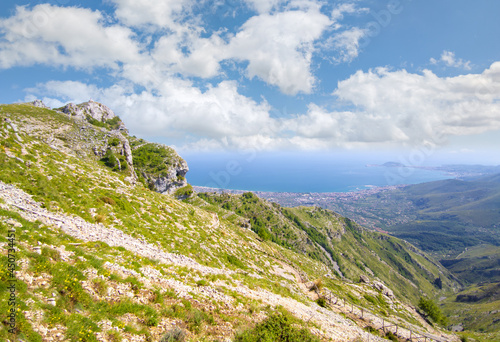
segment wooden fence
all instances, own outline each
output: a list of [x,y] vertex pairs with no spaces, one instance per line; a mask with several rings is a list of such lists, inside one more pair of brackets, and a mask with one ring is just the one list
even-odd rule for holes
[[[396,323],[391,322],[377,316],[367,309],[348,302],[343,298],[336,297],[329,289],[322,289],[325,293],[323,297],[330,305],[350,309],[350,314],[357,314],[363,320],[370,315],[382,321],[382,326],[377,330],[382,330],[384,333],[391,332],[396,336],[407,341],[418,342],[449,342],[449,340],[442,337],[416,331],[410,328],[402,326]],[[316,288],[316,292],[319,296],[320,294]],[[355,310],[359,311],[356,313]]]

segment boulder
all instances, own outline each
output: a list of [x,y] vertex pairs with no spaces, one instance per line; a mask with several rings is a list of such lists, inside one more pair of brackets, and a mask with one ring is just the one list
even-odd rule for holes
[[365,275],[361,275],[360,278],[360,282],[363,283],[367,283],[367,285],[370,281],[369,278]]

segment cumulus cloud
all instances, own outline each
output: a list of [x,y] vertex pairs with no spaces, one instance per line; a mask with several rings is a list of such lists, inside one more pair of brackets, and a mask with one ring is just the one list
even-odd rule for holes
[[[318,42],[334,23],[321,11],[323,3],[312,0],[274,1],[269,2],[251,1],[260,14],[250,18],[232,34],[222,30],[207,34],[202,22],[187,15],[194,4],[192,0],[173,1],[167,0],[158,2],[151,0],[139,3],[129,0],[110,0],[115,6],[114,19],[100,12],[83,8],[54,6],[49,4],[42,4],[31,7],[17,7],[15,15],[0,21],[0,68],[9,68],[15,66],[29,66],[40,64],[81,69],[108,68],[113,69],[113,75],[147,86],[154,84],[156,79],[163,79],[177,74],[187,77],[213,78],[222,74],[222,61],[239,61],[245,63],[245,76],[251,79],[257,78],[289,95],[312,92],[317,81],[312,71],[312,60],[314,55],[319,53],[321,46]],[[335,45],[341,52],[341,61],[352,60],[356,56],[361,32],[353,29],[339,34],[334,38]],[[355,9],[348,7],[340,8],[340,13],[349,13]],[[268,13],[273,7],[275,12]]]
[[232,38],[225,51],[227,58],[235,58],[242,61],[248,61],[247,74],[249,78],[256,77],[272,85],[277,85],[284,94],[294,95],[299,92],[310,93],[315,85],[316,80],[311,71],[311,61],[314,50],[314,41],[319,39],[331,22],[327,16],[316,10],[312,10],[308,12],[294,10],[272,14],[263,14],[251,18],[244,24],[239,32]]
[[470,70],[472,69],[470,61],[466,61],[462,59],[457,59],[454,52],[448,51],[443,51],[443,52],[439,60],[432,58],[430,60],[431,64],[435,65],[439,63],[442,63],[449,67],[460,68],[466,70]]
[[150,25],[166,29],[179,29],[177,22],[182,12],[188,9],[194,4],[194,0],[143,0],[139,1],[133,0],[110,0],[116,7],[115,15],[126,25],[135,27],[148,26]]
[[28,92],[65,99],[72,102],[83,102],[90,98],[105,103],[117,112],[137,134],[167,137],[174,142],[179,141],[195,143],[201,141],[211,141],[218,145],[227,147],[230,142],[234,148],[234,143],[239,141],[238,146],[244,146],[244,139],[253,139],[257,136],[271,136],[276,123],[269,116],[270,106],[264,101],[258,103],[247,97],[240,95],[235,81],[224,81],[213,87],[203,92],[181,80],[169,79],[157,90],[156,94],[146,91],[138,94],[134,93],[132,88],[121,85],[117,85],[109,88],[100,88],[79,82],[68,81],[64,82],[54,81],[39,85],[36,89],[28,89]]
[[[420,74],[382,68],[357,72],[339,84],[332,96],[332,103],[345,105],[345,110],[331,110],[311,103],[305,113],[276,118],[269,114],[273,110],[264,98],[258,101],[239,93],[237,81],[226,80],[221,62],[239,61],[246,77],[259,79],[289,95],[313,92],[317,83],[313,70],[313,58],[320,49],[332,49],[337,52],[335,62],[350,62],[359,55],[359,43],[366,33],[363,29],[353,27],[345,29],[338,23],[344,15],[364,12],[352,2],[338,5],[329,16],[322,12],[322,2],[305,0],[261,2],[257,0],[249,1],[258,13],[250,18],[232,33],[221,31],[206,33],[200,23],[185,21],[193,0],[174,1],[164,0],[155,8],[156,1],[148,0],[139,6],[131,0],[112,0],[116,7],[115,18],[110,19],[100,12],[82,8],[56,6],[45,4],[32,7],[18,7],[13,16],[0,20],[0,69],[38,64],[90,70],[97,67],[104,68],[117,84],[106,88],[80,82],[51,81],[28,90],[27,99],[42,96],[50,105],[59,106],[63,101],[84,102],[90,98],[107,104],[122,116],[135,133],[147,136],[163,137],[176,144],[195,147],[244,148],[298,148],[305,149],[368,144],[418,144],[430,142],[442,143],[443,137],[482,133],[500,127],[500,61],[482,73],[442,78],[427,70]],[[470,70],[471,63],[455,57],[454,53],[445,50],[440,59],[432,62]],[[326,33],[331,35],[324,44]]]
[[[223,52],[226,44],[222,38],[215,32],[211,37],[207,38],[200,37],[199,33],[195,32],[191,32],[188,38],[175,34],[162,36],[156,43],[154,49],[151,53],[156,68],[167,70],[171,73],[179,73],[188,76],[195,76],[205,78],[210,78],[216,76],[220,73],[220,62],[223,58]],[[181,51],[186,49],[186,52]]]
[[25,7],[17,7],[16,12],[12,17],[0,21],[0,32],[3,38],[0,42],[0,68],[8,68],[15,66],[28,66],[36,64],[42,64],[82,68],[105,67],[117,68],[119,63],[126,63],[137,62],[141,59],[140,52],[140,46],[134,39],[135,34],[128,28],[118,25],[105,25],[105,18],[101,12],[87,9],[71,7],[59,7],[46,4],[42,4],[29,9]]
[[338,88],[334,93],[338,98],[357,107],[360,118],[359,123],[363,128],[364,117],[379,120],[402,131],[401,137],[415,143],[420,143],[430,140],[438,141],[442,136],[476,134],[491,130],[500,129],[500,106],[498,102],[500,98],[500,63],[495,63],[481,74],[464,75],[450,78],[441,78],[427,70],[420,74],[413,74],[403,70],[392,72],[384,68],[380,68],[366,72],[359,71],[348,79],[339,83]]
[[139,134],[169,138],[172,142],[199,148],[213,147],[233,149],[279,149],[288,148],[311,149],[373,145],[395,145],[445,144],[447,137],[476,134],[500,129],[500,61],[482,73],[446,78],[441,78],[429,71],[417,75],[404,70],[392,71],[385,68],[380,68],[366,72],[360,71],[340,83],[333,95],[352,109],[341,111],[332,111],[312,103],[305,114],[276,118],[270,115],[272,109],[264,100],[260,103],[239,94],[236,83],[231,81],[224,81],[203,92],[182,80],[168,79],[156,94],[146,91],[136,94],[121,85],[103,89],[83,84],[63,82],[50,82],[39,87],[36,92],[70,99],[77,98],[82,94],[108,104]]

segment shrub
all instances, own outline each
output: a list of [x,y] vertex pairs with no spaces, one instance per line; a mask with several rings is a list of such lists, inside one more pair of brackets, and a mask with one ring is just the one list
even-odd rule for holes
[[231,255],[227,255],[227,258],[228,262],[235,266],[239,268],[245,269],[246,267],[243,262],[239,260],[236,256]]
[[207,286],[208,284],[209,283],[205,280],[204,279],[200,280],[196,282],[197,286]]
[[326,308],[327,306],[327,302],[325,298],[323,297],[319,297],[316,301],[317,304],[322,307]]
[[421,297],[419,301],[418,306],[423,312],[435,322],[440,324],[445,325],[447,320],[445,316],[443,314],[438,306],[430,299],[426,299],[422,297]]
[[178,198],[184,198],[192,196],[194,192],[192,186],[189,184],[185,186],[176,190],[175,192],[175,196]]
[[154,176],[161,176],[167,168],[167,164],[173,164],[175,157],[175,152],[168,147],[164,146],[160,146],[150,143],[139,147],[139,148],[132,150],[133,158],[133,162],[136,168],[141,171],[149,175]]
[[118,116],[115,116],[115,117],[106,121],[107,126],[111,129],[118,129],[122,121],[121,120]]
[[392,341],[398,342],[398,338],[390,331],[389,330],[386,334],[386,338]]
[[309,290],[312,291],[321,291],[322,287],[323,289],[323,284],[322,279],[316,279],[313,283]]
[[235,340],[237,342],[256,342],[261,341],[286,342],[318,342],[321,341],[306,328],[299,329],[293,324],[299,322],[286,312],[279,313],[279,312],[271,315],[264,321],[258,324],[253,328],[236,335]]
[[115,199],[114,201],[112,198],[106,196],[102,196],[99,200],[105,203],[113,206],[116,205]]
[[97,215],[96,215],[95,219],[96,223],[104,223],[106,218],[106,216],[104,215],[99,215],[101,214]]
[[377,329],[370,325],[369,325],[364,328],[364,329],[369,332],[376,335],[379,335],[379,331]]
[[178,327],[174,327],[166,332],[162,337],[159,342],[181,342],[185,341],[186,335],[185,331]]
[[108,139],[108,144],[111,146],[118,146],[120,143],[121,142],[119,138],[115,137],[111,137],[113,138]]

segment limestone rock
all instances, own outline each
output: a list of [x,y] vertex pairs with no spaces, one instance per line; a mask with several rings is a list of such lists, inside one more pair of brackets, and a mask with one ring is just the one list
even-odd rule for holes
[[187,164],[184,160],[180,159],[176,165],[172,167],[170,167],[166,173],[166,175],[152,180],[154,185],[154,190],[160,193],[166,194],[170,194],[174,193],[177,189],[185,186],[188,184],[185,177],[189,169]]
[[368,283],[370,282],[368,277],[365,275],[361,275],[360,278],[360,282],[364,283]]
[[373,287],[382,292],[382,293],[388,297],[392,297],[394,296],[393,291],[388,288],[383,284],[381,282],[375,281],[373,283]]
[[42,100],[36,99],[38,100],[33,101],[32,104],[33,106],[41,108],[50,109],[50,108],[43,103]]
[[90,101],[77,105],[70,103],[59,109],[64,113],[76,118],[82,119],[86,119],[87,114],[94,119],[101,122],[105,122],[116,117],[115,113],[108,107],[102,104],[89,100]]

